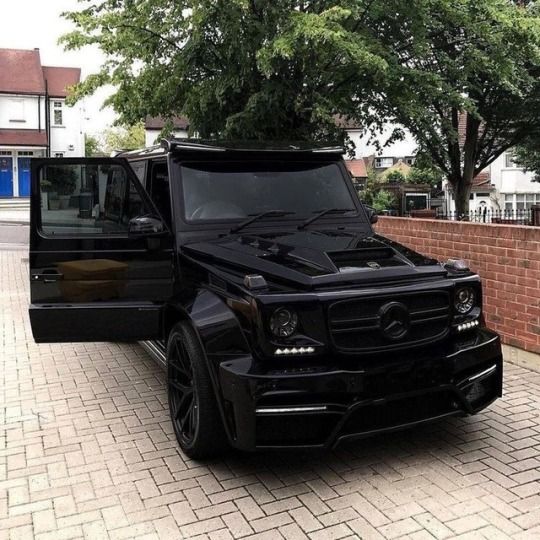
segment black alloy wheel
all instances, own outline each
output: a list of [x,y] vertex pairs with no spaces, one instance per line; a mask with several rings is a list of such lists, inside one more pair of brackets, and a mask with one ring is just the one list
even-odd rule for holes
[[191,325],[186,322],[179,322],[170,331],[167,347],[168,396],[171,419],[176,437],[183,452],[191,458],[200,459],[211,457],[224,452],[229,446],[206,361],[205,356],[197,336]]
[[171,419],[174,425],[175,432],[182,446],[189,445],[193,442],[197,429],[199,418],[198,396],[194,387],[192,365],[182,340],[176,333],[171,339],[171,347],[168,362],[168,387]]

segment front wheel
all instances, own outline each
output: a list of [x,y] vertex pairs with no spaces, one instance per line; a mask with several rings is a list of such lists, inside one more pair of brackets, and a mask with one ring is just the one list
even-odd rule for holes
[[174,326],[170,333],[167,345],[168,396],[171,419],[178,442],[184,453],[194,459],[208,458],[223,452],[228,448],[228,442],[203,353],[195,332],[187,322],[180,322]]

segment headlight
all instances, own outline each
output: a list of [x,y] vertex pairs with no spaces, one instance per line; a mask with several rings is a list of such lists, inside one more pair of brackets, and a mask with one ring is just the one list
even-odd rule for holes
[[290,337],[295,333],[298,323],[298,317],[295,312],[284,308],[278,308],[272,313],[270,320],[270,329],[274,336],[279,337]]
[[455,295],[454,304],[456,311],[460,314],[464,315],[468,313],[472,310],[475,305],[476,301],[476,295],[475,290],[471,287],[462,287],[457,289]]

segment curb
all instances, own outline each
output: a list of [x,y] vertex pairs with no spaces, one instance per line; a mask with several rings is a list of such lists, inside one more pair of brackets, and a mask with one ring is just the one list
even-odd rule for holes
[[503,361],[540,373],[540,355],[507,345],[503,344]]
[[30,222],[28,221],[12,220],[1,220],[0,218],[0,225],[30,225]]

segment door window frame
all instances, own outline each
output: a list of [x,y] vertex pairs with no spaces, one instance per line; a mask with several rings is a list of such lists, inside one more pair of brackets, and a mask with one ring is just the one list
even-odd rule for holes
[[155,205],[142,185],[128,162],[125,158],[113,158],[94,157],[90,158],[36,158],[32,160],[31,171],[31,196],[34,200],[32,215],[33,220],[31,225],[35,232],[42,238],[48,240],[65,240],[74,239],[97,240],[105,240],[108,238],[113,238],[128,239],[129,235],[128,231],[115,233],[99,233],[93,234],[89,233],[81,234],[75,233],[57,234],[51,235],[43,231],[42,224],[42,218],[40,176],[41,169],[47,166],[92,165],[107,164],[120,166],[125,170],[129,189],[131,181],[146,207],[163,221],[165,231],[170,234],[169,226],[165,223]]

